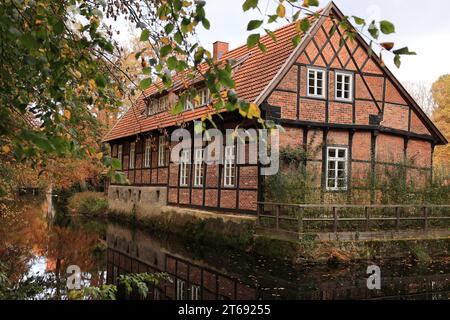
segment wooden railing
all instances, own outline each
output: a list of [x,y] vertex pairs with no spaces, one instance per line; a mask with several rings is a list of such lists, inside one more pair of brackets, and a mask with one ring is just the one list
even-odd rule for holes
[[[332,224],[332,231],[337,234],[340,222],[348,222],[363,223],[365,227],[360,227],[353,231],[370,231],[372,222],[395,222],[395,230],[399,230],[401,226],[401,222],[412,221],[422,221],[424,231],[428,231],[430,222],[435,221],[443,222],[450,221],[450,205],[350,205],[331,205],[293,204],[262,202],[258,202],[257,219],[258,225],[262,225],[262,220],[273,220],[275,225],[270,228],[277,230],[291,231],[301,234],[305,232],[305,224],[314,222],[318,223],[323,222],[327,222]],[[339,212],[348,209],[359,211],[365,215],[353,216],[352,213],[350,217],[340,216]],[[314,209],[319,210],[320,212],[319,217],[309,217],[306,211]],[[377,210],[382,210],[391,212],[391,216],[385,216],[375,215]],[[409,212],[413,209],[422,214],[405,216],[402,212]],[[281,222],[290,222],[290,228],[283,227]],[[429,215],[434,210],[439,212],[439,216]],[[282,211],[290,210],[290,215],[283,214]],[[293,224],[297,227],[292,228]]]

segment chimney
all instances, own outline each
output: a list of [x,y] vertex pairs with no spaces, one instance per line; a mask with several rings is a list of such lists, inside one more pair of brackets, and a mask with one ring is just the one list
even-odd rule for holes
[[229,45],[227,42],[217,41],[213,43],[213,58],[216,59],[220,60],[224,54],[228,52]]

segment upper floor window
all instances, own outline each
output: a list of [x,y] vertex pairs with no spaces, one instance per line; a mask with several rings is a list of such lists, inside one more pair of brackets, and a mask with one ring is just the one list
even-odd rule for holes
[[134,169],[135,163],[135,142],[131,142],[130,145],[130,152],[129,163],[129,167],[130,169]]
[[188,184],[188,166],[190,162],[190,150],[182,150],[181,152],[180,165],[180,186],[187,186]]
[[232,146],[226,146],[225,149],[224,173],[224,186],[227,187],[234,187],[235,185],[236,172],[235,163],[235,151],[236,149],[234,145]]
[[151,146],[151,142],[149,138],[148,137],[145,141],[144,161],[144,167],[148,168],[149,166],[150,168],[150,162]]
[[325,98],[325,87],[326,77],[325,70],[319,69],[310,69],[312,68],[308,69],[308,79],[307,92],[309,97]]
[[342,191],[347,190],[348,164],[348,147],[327,147],[327,157],[326,186],[327,190],[332,191]]
[[147,103],[147,115],[150,116],[167,110],[169,106],[169,99],[168,95],[162,96],[164,97],[150,99]]
[[194,159],[194,186],[199,187],[203,186],[203,154],[204,150],[199,148],[195,150]]
[[161,136],[159,137],[158,154],[158,166],[160,166],[160,167],[165,165],[165,145],[166,141],[165,140],[165,136]]
[[336,72],[335,81],[335,96],[336,100],[352,101],[353,99],[353,74],[344,72]]
[[211,98],[210,93],[208,88],[204,87],[197,90],[197,95],[194,99],[190,94],[187,98],[183,106],[184,111],[188,110],[192,110],[199,107],[207,105],[211,102]]

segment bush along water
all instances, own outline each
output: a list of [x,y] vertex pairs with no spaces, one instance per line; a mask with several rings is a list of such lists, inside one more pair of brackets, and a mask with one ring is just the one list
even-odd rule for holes
[[107,199],[103,193],[87,191],[85,192],[76,193],[69,198],[68,205],[69,210],[76,213],[86,215],[98,216],[107,213],[108,205]]

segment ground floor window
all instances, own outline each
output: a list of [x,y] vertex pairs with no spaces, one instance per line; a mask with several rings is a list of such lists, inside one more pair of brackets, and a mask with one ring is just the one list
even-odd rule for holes
[[194,186],[199,187],[203,186],[203,149],[197,149],[195,150],[194,159]]
[[234,145],[232,146],[226,146],[225,149],[224,173],[224,186],[227,187],[234,187],[235,185],[236,174],[235,161],[235,151],[236,149]]
[[188,184],[188,171],[190,159],[190,150],[182,150],[181,154],[180,163],[180,186],[187,186]]
[[340,191],[347,190],[348,168],[348,147],[327,147],[327,159],[326,182],[326,186],[327,190],[332,191]]

